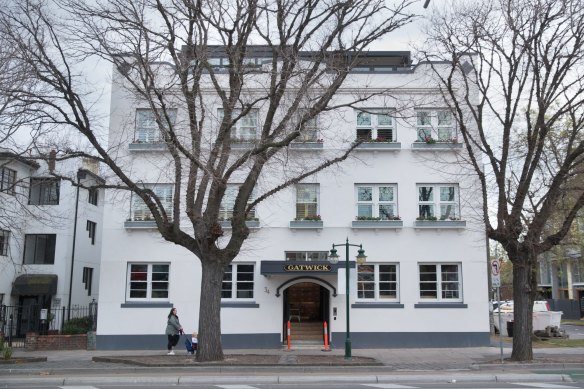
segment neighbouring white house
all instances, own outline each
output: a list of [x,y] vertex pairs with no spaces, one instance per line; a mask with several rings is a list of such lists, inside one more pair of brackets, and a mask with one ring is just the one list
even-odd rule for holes
[[[0,154],[0,321],[0,332],[7,336],[20,338],[30,331],[42,332],[50,329],[59,330],[65,319],[78,316],[79,312],[71,313],[70,309],[84,308],[83,315],[88,315],[89,303],[97,301],[102,239],[104,189],[86,189],[105,182],[98,174],[97,165],[87,162],[80,166],[72,166],[70,162],[51,162],[51,169],[44,163],[39,164],[32,158],[24,158],[4,150]],[[58,176],[71,177],[86,188],[81,188]]]
[[[225,348],[278,348],[286,341],[287,324],[290,320],[292,346],[300,342],[322,344],[324,321],[332,347],[342,347],[345,341],[348,321],[353,348],[487,346],[489,342],[488,269],[480,187],[464,160],[465,147],[452,114],[443,100],[429,63],[412,64],[409,52],[384,52],[363,53],[363,66],[358,66],[334,97],[338,103],[365,86],[378,93],[360,104],[341,107],[314,120],[303,137],[284,150],[286,160],[301,162],[340,152],[357,139],[363,141],[349,159],[280,192],[258,204],[248,222],[253,231],[223,278],[221,318],[222,341]],[[187,250],[162,239],[144,203],[123,191],[108,190],[105,208],[97,336],[97,349],[164,349],[166,318],[171,307],[176,307],[181,322],[187,333],[198,329],[201,268],[199,260]],[[167,146],[161,141],[149,107],[124,88],[122,77],[114,71],[112,90],[109,142],[133,178],[145,183],[170,204],[174,195]],[[234,129],[239,146],[233,145],[234,153],[250,148],[264,118],[260,108],[251,110]],[[228,235],[234,195],[225,199],[223,228]],[[288,173],[285,169],[276,170],[261,182],[277,182]],[[219,104],[213,106],[213,96],[208,96],[208,111],[219,120],[222,114]],[[177,104],[175,121],[185,120],[186,110]],[[365,251],[366,261],[356,260],[360,248]],[[235,193],[239,183],[235,179],[227,193]],[[339,262],[330,253],[334,243]],[[214,61],[219,68],[223,63],[219,55]]]

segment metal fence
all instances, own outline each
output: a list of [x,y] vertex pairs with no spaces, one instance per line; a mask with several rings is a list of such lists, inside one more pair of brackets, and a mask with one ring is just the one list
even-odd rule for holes
[[67,322],[74,319],[87,318],[94,332],[97,324],[97,302],[93,301],[87,306],[73,306],[69,309],[66,307],[47,309],[40,305],[0,306],[0,331],[4,336],[4,340],[10,347],[17,348],[24,348],[25,337],[27,332],[35,332],[41,335],[54,334],[62,334]]

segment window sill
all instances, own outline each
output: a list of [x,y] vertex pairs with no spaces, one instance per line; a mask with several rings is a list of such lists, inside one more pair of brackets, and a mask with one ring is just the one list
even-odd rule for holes
[[401,142],[365,142],[357,146],[356,150],[367,151],[397,151],[401,149]]
[[294,229],[322,229],[323,227],[323,221],[316,221],[301,220],[297,221],[290,221],[289,228]]
[[390,303],[370,302],[358,302],[351,305],[351,308],[354,308],[361,309],[359,308],[374,309],[399,308],[404,308],[404,304],[398,303]]
[[130,143],[128,147],[130,151],[166,151],[167,147],[165,143],[163,142],[154,142],[150,143]]
[[353,220],[352,223],[352,228],[361,229],[399,229],[403,228],[403,221],[399,220],[378,220],[380,221],[372,220]]
[[[260,224],[259,220],[247,220],[249,221],[245,221],[246,226],[249,228],[260,228]],[[223,221],[219,221],[219,223],[223,229],[231,229],[231,221],[227,220],[221,220]]]
[[125,302],[127,303],[122,303],[120,307],[123,308],[169,308],[173,307],[173,304],[169,302]]
[[466,221],[462,220],[438,220],[434,221],[428,220],[416,220],[414,223],[414,228],[425,229],[462,229],[466,228]]
[[125,221],[124,224],[124,228],[129,229],[157,229],[157,225],[155,221],[151,220],[152,221]]
[[243,142],[239,143],[232,143],[231,145],[231,149],[236,150],[251,150],[255,148],[256,147],[256,143],[254,142]]
[[459,309],[468,308],[467,304],[466,304],[459,302],[453,302],[455,303],[447,302],[434,302],[432,303],[422,303],[414,304],[414,308],[452,308]]
[[420,142],[413,142],[411,148],[411,149],[424,151],[425,150],[455,150],[462,149],[463,145],[461,143],[443,142],[430,143]]
[[258,308],[261,306],[260,305],[254,302],[221,302],[221,308]]
[[290,149],[299,150],[322,150],[323,148],[323,143],[321,142],[292,142],[294,143],[290,143],[289,147]]

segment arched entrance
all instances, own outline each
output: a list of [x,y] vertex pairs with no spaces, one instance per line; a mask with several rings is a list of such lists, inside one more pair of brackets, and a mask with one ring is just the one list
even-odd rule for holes
[[330,324],[330,293],[327,288],[314,282],[305,281],[301,281],[288,287],[283,294],[283,310],[284,314],[283,321],[283,342],[286,342],[287,330],[287,323],[290,319],[294,342],[317,343],[323,344],[323,324],[325,321]]

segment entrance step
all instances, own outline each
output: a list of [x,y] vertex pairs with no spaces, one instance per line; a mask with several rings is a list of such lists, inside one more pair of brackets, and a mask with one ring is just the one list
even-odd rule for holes
[[[291,349],[292,351],[297,350],[320,350],[324,349],[324,346],[322,341],[311,341],[301,340],[297,340],[295,341],[291,341]],[[285,343],[282,347],[282,350],[286,351],[287,350],[287,346]]]
[[293,341],[312,341],[322,345],[324,335],[323,330],[323,324],[320,322],[302,322],[300,323],[291,323],[291,337]]

